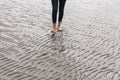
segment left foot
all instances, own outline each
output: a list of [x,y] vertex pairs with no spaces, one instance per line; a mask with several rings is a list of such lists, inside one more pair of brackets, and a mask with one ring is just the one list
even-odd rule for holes
[[58,27],[57,29],[58,31],[62,31],[64,30],[60,27]]

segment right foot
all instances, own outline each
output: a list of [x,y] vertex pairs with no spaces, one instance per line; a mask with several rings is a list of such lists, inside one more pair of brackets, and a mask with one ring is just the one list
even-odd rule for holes
[[56,31],[56,27],[52,27],[52,28],[51,32],[55,33]]

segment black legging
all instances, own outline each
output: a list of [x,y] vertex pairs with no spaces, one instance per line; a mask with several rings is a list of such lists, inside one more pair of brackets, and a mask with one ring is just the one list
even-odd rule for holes
[[58,8],[58,2],[59,4],[59,16],[58,21],[60,21],[61,23],[64,13],[64,8],[66,0],[51,0],[52,4],[52,22],[55,23],[56,23],[57,16]]

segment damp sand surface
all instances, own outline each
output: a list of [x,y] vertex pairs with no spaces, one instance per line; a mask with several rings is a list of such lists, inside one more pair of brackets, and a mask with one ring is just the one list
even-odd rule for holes
[[119,69],[120,63],[120,53],[119,55],[120,49],[120,10],[120,1],[118,0],[67,0],[65,8],[65,12],[63,20],[62,27],[64,31],[62,32],[57,32],[52,38],[50,31],[52,25],[51,20],[51,0],[0,0],[0,80],[119,80],[120,78],[120,67]]

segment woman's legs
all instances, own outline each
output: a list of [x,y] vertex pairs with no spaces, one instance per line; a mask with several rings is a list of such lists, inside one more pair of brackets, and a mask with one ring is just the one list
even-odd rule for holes
[[52,31],[54,31],[55,33],[56,29],[56,22],[58,9],[58,1],[59,1],[59,12],[58,25],[58,29],[61,30],[61,27],[60,27],[64,13],[64,8],[66,0],[56,0],[51,0],[52,4],[52,20],[53,24]]
[[51,0],[52,4],[52,20],[53,24],[52,31],[55,32],[56,30],[56,21],[57,17],[58,5],[58,0]]
[[58,6],[58,0],[51,0],[52,4],[52,22],[55,23],[56,23],[57,16]]
[[59,0],[59,12],[58,25],[58,29],[61,30],[62,30],[61,25],[62,20],[64,13],[64,5],[65,7],[66,0]]
[[62,22],[62,20],[64,13],[64,8],[66,0],[59,0],[59,17],[58,21]]

